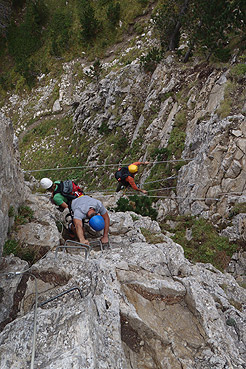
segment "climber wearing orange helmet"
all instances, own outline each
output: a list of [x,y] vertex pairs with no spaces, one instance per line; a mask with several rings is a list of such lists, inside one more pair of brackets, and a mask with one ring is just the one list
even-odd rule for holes
[[135,183],[134,178],[135,175],[138,171],[138,166],[144,164],[142,165],[146,165],[150,163],[146,161],[147,162],[135,162],[126,167],[119,168],[115,174],[115,178],[117,179],[118,183],[118,185],[115,192],[119,192],[123,186],[126,187],[131,186],[134,190],[147,194],[147,191],[139,188],[137,186]]

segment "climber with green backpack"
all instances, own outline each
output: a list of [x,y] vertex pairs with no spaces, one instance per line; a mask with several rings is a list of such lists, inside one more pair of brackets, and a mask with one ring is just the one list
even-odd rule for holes
[[68,223],[68,230],[70,237],[74,238],[75,234],[73,226],[73,213],[71,208],[72,200],[84,195],[83,191],[76,183],[71,180],[59,181],[52,182],[49,178],[42,178],[40,182],[41,187],[46,190],[52,193],[50,200],[54,205],[57,205],[58,210],[62,212],[68,207],[69,211],[65,218]]
[[126,167],[119,168],[115,173],[115,177],[118,181],[118,185],[115,192],[119,192],[122,188],[126,188],[130,186],[135,190],[141,192],[147,195],[147,191],[145,190],[140,189],[135,183],[134,178],[135,175],[138,171],[138,166],[141,165],[146,165],[150,163],[146,161],[147,162],[135,162]]
[[59,207],[59,210],[62,211],[67,208],[71,209],[71,204],[72,200],[84,195],[83,191],[76,183],[71,180],[59,181],[55,181],[54,183],[48,178],[42,178],[40,182],[41,187],[46,190],[52,192],[51,198],[51,202]]
[[81,243],[89,244],[88,240],[85,239],[84,230],[84,223],[85,219],[89,219],[89,226],[96,231],[100,231],[103,230],[103,235],[101,239],[102,244],[108,244],[108,233],[110,220],[106,209],[100,201],[85,195],[80,187],[71,180],[53,182],[48,178],[43,178],[40,182],[41,187],[52,192],[51,200],[55,204],[62,210],[68,208],[69,212],[65,217],[71,217],[68,227],[68,230],[71,236],[76,235]]

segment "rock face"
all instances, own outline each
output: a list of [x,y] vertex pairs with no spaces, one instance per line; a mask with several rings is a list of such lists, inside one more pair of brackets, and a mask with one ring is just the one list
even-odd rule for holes
[[[192,152],[196,159],[180,169],[178,187],[178,194],[183,197],[179,204],[179,208],[182,213],[191,213],[194,215],[203,214],[209,216],[216,213],[221,218],[226,216],[233,205],[241,199],[241,202],[245,201],[244,196],[246,178],[245,161],[246,143],[245,118],[241,113],[240,115],[230,116],[220,121],[215,115],[208,121],[204,121],[200,122],[196,120],[191,123],[192,131],[187,136],[184,156],[192,154],[187,147],[193,148]],[[189,186],[192,182],[194,187]]]
[[[152,76],[142,73],[138,63],[133,63],[122,68],[116,72],[111,72],[95,86],[91,84],[80,94],[80,102],[74,113],[74,128],[77,134],[84,136],[89,129],[93,142],[93,147],[87,156],[87,162],[96,161],[100,158],[100,139],[98,139],[98,130],[103,127],[109,130],[122,129],[132,149],[137,141],[140,146],[141,160],[150,159],[151,147],[159,150],[167,148],[170,137],[175,127],[181,127],[180,131],[184,131],[185,139],[182,157],[189,160],[179,171],[176,192],[168,192],[168,200],[162,199],[158,202],[158,219],[161,220],[171,213],[198,215],[210,218],[218,227],[224,222],[235,204],[245,202],[246,170],[245,154],[246,150],[246,124],[245,111],[242,106],[234,109],[235,113],[222,118],[220,111],[226,102],[226,90],[230,84],[229,76],[230,70],[224,71],[207,66],[191,65],[181,71],[179,64],[170,56],[158,65]],[[231,240],[240,239],[245,240],[244,228],[240,226],[238,221],[234,220],[234,228],[227,227],[225,233]],[[183,144],[176,141],[172,148],[173,159],[177,159],[175,149]],[[145,169],[141,182],[142,186],[151,169]],[[240,84],[234,92],[240,100]]]
[[[6,115],[17,114],[19,118],[15,133],[21,137],[33,127],[44,122],[46,118],[71,117],[76,140],[70,144],[81,148],[82,161],[89,166],[104,163],[128,162],[130,155],[132,160],[155,160],[154,152],[167,149],[171,138],[173,143],[171,149],[172,159],[182,158],[189,159],[178,172],[176,189],[164,192],[167,198],[160,198],[157,204],[158,220],[162,221],[169,214],[188,214],[208,218],[232,240],[245,240],[245,214],[240,214],[240,220],[234,216],[229,219],[235,205],[246,202],[245,191],[246,176],[245,163],[246,142],[245,103],[242,97],[245,93],[245,76],[241,76],[241,82],[232,79],[231,71],[240,61],[235,57],[229,67],[223,68],[204,63],[200,63],[195,59],[185,65],[169,54],[157,67],[152,75],[144,73],[137,58],[125,66],[116,59],[109,63],[102,61],[103,79],[100,75],[89,83],[85,68],[90,69],[83,58],[64,64],[60,83],[54,79],[50,79],[48,84],[41,77],[37,88],[24,98],[13,94],[1,109]],[[144,187],[149,175],[158,172],[158,165],[154,164],[143,169],[140,183]],[[40,143],[39,137],[25,154],[27,163],[32,162],[32,154]],[[105,178],[113,179],[112,168],[105,168]],[[91,174],[96,177],[99,188],[102,176],[92,169]],[[49,147],[50,152],[56,148],[54,139]],[[56,131],[57,145],[63,139]],[[27,122],[32,119],[36,121],[27,128]],[[160,170],[157,180],[161,181],[163,174]],[[59,97],[53,100],[59,86]],[[178,138],[177,129],[182,135],[182,140]],[[229,104],[231,109],[225,110]]]
[[[45,198],[40,201],[33,196],[31,200],[36,207],[31,204],[36,222],[43,224],[43,237],[50,246],[50,251],[40,260],[30,268],[23,262],[12,256],[2,258],[0,283],[1,299],[0,368],[23,369],[30,366],[34,325],[35,279],[37,283],[38,298],[37,319],[37,334],[35,344],[35,367],[46,369],[72,368],[77,369],[160,369],[244,369],[246,360],[246,290],[239,286],[233,276],[227,273],[221,273],[209,264],[193,264],[185,259],[182,247],[161,233],[158,223],[147,217],[143,217],[132,212],[120,213],[110,213],[110,240],[111,248],[103,251],[92,249],[87,260],[83,251],[69,250],[69,254],[54,247],[60,245],[59,234],[54,242],[54,236],[57,232],[56,223],[51,221],[55,213],[47,212],[50,206]],[[30,245],[40,232],[30,222],[30,232],[26,231],[26,242]],[[159,238],[158,243],[153,243],[141,234],[144,227],[151,235]],[[64,215],[56,214],[56,221],[59,222]]]
[[[31,267],[12,255],[1,259],[0,298],[0,367],[6,369],[25,369],[30,366],[34,326],[35,280],[38,293],[37,324],[37,336],[35,344],[35,367],[46,369],[245,369],[246,355],[246,292],[237,282],[245,283],[245,251],[240,251],[234,255],[226,273],[221,273],[209,264],[193,264],[185,259],[182,247],[162,233],[158,223],[134,213],[110,213],[110,249],[102,251],[93,248],[86,260],[84,250],[64,252],[60,251],[64,241],[57,225],[64,221],[64,214],[59,214],[45,197],[28,196],[28,203],[35,214],[31,223],[20,226],[16,232],[16,237],[22,244],[39,250],[46,255]],[[226,90],[230,71],[194,63],[180,68],[180,64],[170,55],[158,65],[153,75],[143,73],[137,60],[106,73],[103,79],[88,84],[83,78],[74,82],[76,66],[73,62],[65,64],[59,87],[59,98],[51,99],[58,84],[56,79],[42,85],[25,100],[16,95],[11,96],[7,105],[1,108],[2,112],[18,111],[19,121],[16,132],[24,134],[29,120],[40,118],[33,124],[41,124],[44,117],[66,116],[70,104],[74,131],[83,145],[87,143],[86,164],[113,161],[115,137],[110,141],[107,156],[100,157],[100,150],[106,151],[107,132],[116,133],[121,137],[124,133],[123,150],[127,145],[140,160],[149,159],[154,149],[160,150],[166,149],[176,126],[184,133],[185,142],[176,141],[172,153],[175,160],[180,145],[182,149],[181,157],[190,159],[178,172],[176,191],[170,191],[168,199],[158,199],[158,220],[164,220],[167,214],[187,214],[206,217],[222,230],[221,234],[245,244],[246,215],[233,209],[234,205],[245,204],[246,161],[245,105],[232,110],[231,114],[221,114],[226,100]],[[1,115],[0,181],[1,189],[0,220],[0,246],[5,241],[8,227],[8,211],[12,205],[15,209],[23,199],[23,178],[18,166],[13,143],[13,131],[10,121]],[[246,91],[240,85],[238,90],[230,91],[230,98]],[[148,167],[143,173],[141,180],[142,185],[151,171]],[[115,204],[118,195],[109,196],[108,206]],[[106,204],[102,193],[95,196]],[[18,185],[9,187],[9,183]]]
[[17,139],[15,135],[11,121],[5,117],[1,112],[0,115],[0,256],[2,253],[2,248],[7,235],[9,224],[9,211],[12,206],[15,211],[24,199],[24,177],[19,165],[17,146]]

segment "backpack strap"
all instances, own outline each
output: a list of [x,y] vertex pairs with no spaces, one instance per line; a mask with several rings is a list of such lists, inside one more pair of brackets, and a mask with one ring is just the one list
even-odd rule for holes
[[[78,197],[77,195],[66,192],[68,189],[72,192],[72,181],[61,181],[60,183],[56,184],[57,185],[57,189],[53,192],[53,198],[55,194],[59,193],[67,199],[68,201],[69,202]],[[68,182],[71,182],[71,186],[67,186],[68,184]]]
[[53,192],[53,198],[54,196],[54,195],[58,193],[62,193],[62,182],[58,183],[55,183],[57,186],[56,190]]

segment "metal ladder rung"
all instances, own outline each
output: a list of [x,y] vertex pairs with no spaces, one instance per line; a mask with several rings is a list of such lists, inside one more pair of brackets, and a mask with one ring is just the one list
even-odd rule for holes
[[73,287],[53,297],[47,300],[42,303],[41,303],[37,306],[41,307],[47,303],[52,301],[74,290],[78,290],[81,298],[83,298],[83,294],[80,288],[76,286],[74,287]]
[[68,245],[61,245],[56,247],[55,254],[55,258],[57,258],[58,249],[60,248],[64,249],[66,248],[70,248],[81,249],[85,251],[85,259],[87,259],[88,255],[90,252],[90,247],[89,249],[88,245],[77,243],[79,244],[78,246]]

